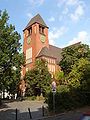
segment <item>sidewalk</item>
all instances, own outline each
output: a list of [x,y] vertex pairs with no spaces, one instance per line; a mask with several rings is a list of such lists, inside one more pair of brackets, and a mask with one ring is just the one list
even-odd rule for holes
[[90,106],[82,108],[72,111],[66,112],[67,113],[62,113],[57,115],[45,117],[42,117],[42,107],[43,105],[46,106],[43,101],[16,101],[12,102],[5,102],[3,106],[0,107],[0,120],[16,120],[16,107],[17,109],[17,114],[18,120],[30,120],[30,118],[28,108],[30,108],[32,117],[33,119],[31,120],[79,120],[79,119],[82,114],[82,113],[89,112],[90,112]]
[[0,108],[0,120],[13,120],[11,119],[15,120],[16,116],[16,109],[17,107],[17,112],[18,120],[30,120],[30,118],[28,108],[30,108],[32,117],[34,119],[42,117],[42,106],[44,105],[45,106],[44,102],[42,101],[17,101],[19,102],[16,101],[14,102],[7,102],[1,107]]
[[75,111],[71,111],[64,113],[62,113],[57,115],[46,117],[42,119],[43,118],[39,119],[36,120],[79,120],[83,113],[90,112],[90,106],[89,106],[82,108],[74,110]]

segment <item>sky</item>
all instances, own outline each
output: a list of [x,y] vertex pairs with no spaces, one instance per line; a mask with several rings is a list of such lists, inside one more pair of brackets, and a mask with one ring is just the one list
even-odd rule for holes
[[0,10],[2,10],[2,11],[6,9],[10,17],[8,23],[11,24],[15,25],[16,30],[21,34],[21,38],[20,42],[23,43],[23,30],[30,20],[33,17],[37,14],[39,13],[42,17],[46,24],[49,28],[49,44],[62,48],[70,45],[81,41],[82,43],[90,45],[90,0],[0,0]]

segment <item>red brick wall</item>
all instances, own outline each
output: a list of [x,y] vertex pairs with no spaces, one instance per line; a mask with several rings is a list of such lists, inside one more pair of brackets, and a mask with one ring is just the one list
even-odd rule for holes
[[[26,67],[31,68],[29,69],[33,68],[35,61],[36,57],[42,48],[46,46],[49,47],[48,36],[48,28],[45,28],[44,31],[46,38],[46,39],[45,43],[42,43],[40,39],[40,35],[41,35],[39,32],[39,25],[40,24],[36,23],[32,25],[32,34],[30,35],[31,39],[31,43],[29,44],[27,44],[27,42],[26,29],[24,32],[25,35],[24,36],[23,49],[24,54],[26,55],[26,49],[28,49],[32,47],[32,63],[28,64],[27,63],[25,67],[23,67],[23,75],[25,75],[26,71]],[[36,34],[35,31],[35,26],[36,28]]]

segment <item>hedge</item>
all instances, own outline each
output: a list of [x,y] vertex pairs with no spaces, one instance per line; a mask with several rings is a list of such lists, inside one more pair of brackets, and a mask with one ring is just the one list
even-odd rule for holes
[[[79,89],[71,89],[69,90],[61,91],[57,91],[55,94],[55,111],[57,112],[61,112],[74,109],[80,107],[87,105],[90,105],[90,93],[88,92],[82,91]],[[46,101],[48,105],[49,111],[52,111],[53,109],[53,93],[51,92],[49,92],[47,96],[47,97]]]

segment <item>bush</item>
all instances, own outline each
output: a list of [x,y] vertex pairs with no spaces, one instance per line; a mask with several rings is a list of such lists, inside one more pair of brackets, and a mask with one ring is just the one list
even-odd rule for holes
[[39,100],[44,100],[44,98],[41,94],[40,96],[38,96],[37,95],[36,100],[41,101]]
[[36,100],[36,96],[30,96],[25,98],[28,100]]
[[69,91],[69,87],[66,85],[59,85],[58,87],[57,85],[57,90],[56,91],[61,93],[64,92],[68,92]]
[[[77,88],[79,89],[68,89],[68,87],[66,86],[61,87],[59,86],[58,90],[55,94],[55,111],[57,112],[61,112],[74,109],[80,107],[85,106],[83,105],[88,105],[90,102],[89,103],[90,100],[90,96],[89,98],[90,94],[84,93],[86,92],[81,91],[81,89]],[[48,93],[46,101],[48,105],[49,111],[52,111],[53,109],[53,93],[51,92],[49,93]],[[62,91],[59,91],[60,90]]]
[[[66,110],[71,110],[69,109],[73,108],[72,102],[71,99],[69,92],[61,92],[63,93],[56,92],[55,97],[55,111],[58,112],[62,112]],[[47,101],[49,110],[50,111],[54,110],[53,109],[53,93],[50,93],[49,92]]]

